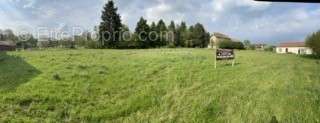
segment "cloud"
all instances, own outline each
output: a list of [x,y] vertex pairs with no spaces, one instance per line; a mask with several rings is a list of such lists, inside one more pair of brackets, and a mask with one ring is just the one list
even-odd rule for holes
[[145,12],[146,18],[147,19],[151,21],[158,21],[159,19],[160,18],[168,21],[173,19],[177,22],[183,21],[185,16],[184,13],[178,12],[171,13],[174,11],[174,7],[169,4],[166,3],[162,1],[161,3],[153,7],[148,8]]

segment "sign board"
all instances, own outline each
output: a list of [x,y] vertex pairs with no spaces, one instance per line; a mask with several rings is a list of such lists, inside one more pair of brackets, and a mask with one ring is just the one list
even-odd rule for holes
[[234,50],[232,49],[217,49],[216,54],[216,60],[233,60],[235,57]]

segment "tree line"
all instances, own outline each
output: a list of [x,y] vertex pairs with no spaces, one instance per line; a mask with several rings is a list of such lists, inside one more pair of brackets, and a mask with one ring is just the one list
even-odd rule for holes
[[142,17],[140,19],[137,23],[136,27],[133,33],[129,31],[129,29],[126,25],[122,24],[120,15],[118,13],[113,1],[108,1],[104,7],[102,13],[101,17],[102,21],[99,26],[99,47],[102,48],[148,48],[171,47],[188,47],[193,48],[197,47],[202,48],[207,47],[210,39],[210,34],[206,30],[202,24],[198,23],[194,25],[189,26],[184,22],[177,24],[172,20],[168,26],[161,18],[158,22],[147,23],[149,22]]
[[11,29],[7,29],[3,30],[0,29],[0,41],[10,41],[17,45],[15,46],[18,48],[22,48],[24,49],[29,48],[33,48],[37,47],[37,44],[38,40],[31,34],[24,34],[18,35],[14,34],[14,33]]

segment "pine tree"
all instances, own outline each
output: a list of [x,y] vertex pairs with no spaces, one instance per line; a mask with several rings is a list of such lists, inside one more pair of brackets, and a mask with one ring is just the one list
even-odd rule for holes
[[167,28],[165,23],[162,19],[160,20],[159,21],[157,25],[157,32],[159,36],[159,40],[160,46],[164,46],[167,45],[167,40],[166,39],[167,33],[166,35],[167,31]]
[[159,42],[159,35],[157,30],[157,26],[155,22],[152,22],[151,27],[150,25],[150,29],[151,33],[150,31],[149,37],[151,42],[151,47],[154,47],[152,48],[157,47],[160,45]]
[[99,29],[100,41],[102,49],[103,48],[116,48],[121,36],[120,37],[120,33],[122,25],[120,16],[117,12],[117,8],[115,6],[113,1],[111,0],[109,0],[107,4],[104,6],[101,17],[102,21],[100,24]]
[[137,26],[135,30],[135,35],[136,35],[138,39],[137,40],[141,43],[141,47],[144,48],[149,48],[151,44],[151,42],[149,36],[150,32],[150,28],[148,24],[147,25],[147,20],[145,20],[142,16],[137,24]]
[[179,33],[176,35],[179,35],[178,42],[178,46],[184,47],[187,41],[187,26],[185,22],[181,22],[180,26],[179,27],[177,32]]
[[178,45],[176,38],[177,39],[176,37],[177,35],[176,31],[176,27],[174,21],[171,21],[170,25],[168,27],[168,36],[169,46],[172,47],[177,47]]
[[185,46],[188,47],[193,47],[193,45],[194,41],[193,41],[195,37],[194,28],[194,26],[190,26],[186,33],[186,37]]

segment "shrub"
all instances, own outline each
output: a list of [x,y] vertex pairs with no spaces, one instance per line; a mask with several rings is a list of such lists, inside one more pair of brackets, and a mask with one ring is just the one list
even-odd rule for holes
[[264,51],[273,52],[276,47],[274,46],[267,46],[264,50]]
[[220,42],[219,43],[219,48],[226,49],[244,49],[244,46],[242,42],[234,42],[229,40],[225,40]]

